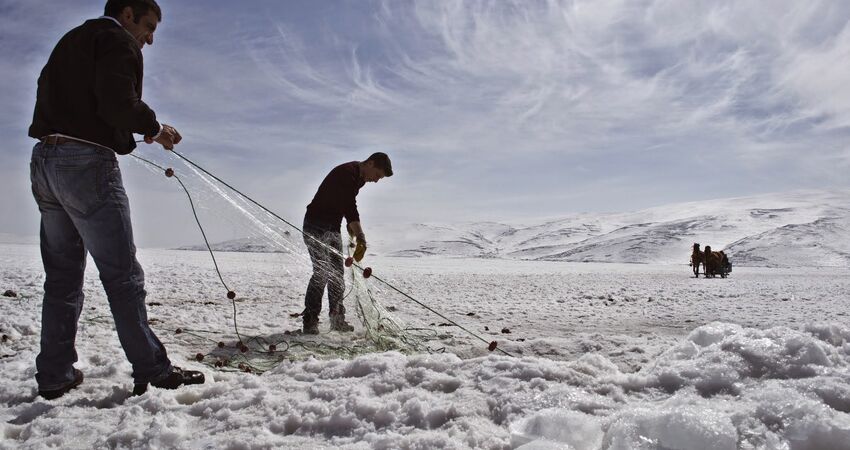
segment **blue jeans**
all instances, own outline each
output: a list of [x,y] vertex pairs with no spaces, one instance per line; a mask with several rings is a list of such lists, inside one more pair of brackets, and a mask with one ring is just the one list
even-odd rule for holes
[[[311,258],[313,270],[305,296],[305,309],[303,313],[303,320],[305,324],[318,321],[322,306],[322,299],[327,286],[330,314],[345,314],[345,308],[343,304],[344,290],[344,260],[340,255],[330,250],[332,248],[342,252],[342,241],[339,231],[305,221],[303,226],[304,240]],[[324,243],[327,247],[318,243],[315,238]]]
[[36,144],[33,150],[30,169],[33,194],[41,214],[40,243],[45,275],[40,352],[36,359],[36,378],[40,390],[59,389],[73,381],[73,363],[77,361],[75,342],[78,321],[84,302],[83,284],[87,251],[92,255],[106,293],[121,345],[133,369],[135,383],[158,381],[169,374],[171,366],[165,349],[148,325],[145,301],[144,273],[135,256],[136,250],[133,239],[129,205],[115,153],[107,149],[82,143],[70,142],[57,145]]

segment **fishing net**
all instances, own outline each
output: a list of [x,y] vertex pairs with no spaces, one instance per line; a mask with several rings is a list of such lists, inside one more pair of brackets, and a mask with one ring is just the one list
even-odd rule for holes
[[[267,210],[201,170],[168,152],[134,154],[134,160],[152,173],[178,183],[185,191],[204,243],[187,249],[209,252],[216,277],[227,293],[231,308],[217,317],[209,317],[201,327],[184,324],[175,331],[175,339],[198,350],[195,359],[222,370],[240,370],[260,373],[271,369],[284,360],[301,359],[312,357],[346,358],[377,351],[399,351],[405,353],[433,352],[442,351],[437,341],[450,337],[424,325],[412,326],[408,323],[416,317],[397,289],[389,289],[369,276],[372,270],[355,263],[345,268],[344,303],[352,321],[352,310],[357,320],[355,333],[323,333],[317,336],[303,335],[296,330],[282,330],[263,323],[272,309],[303,309],[303,293],[312,272],[312,263],[301,229],[293,223]],[[275,274],[268,274],[281,291],[288,291],[290,302],[273,306],[264,300],[269,294],[254,287],[237,286],[245,276],[232,273],[218,251],[262,251],[274,260]],[[228,241],[224,246],[214,245],[227,230],[245,237]],[[351,248],[346,244],[343,251],[325,248],[340,258],[348,258]],[[289,313],[295,321],[299,313]],[[253,298],[251,302],[243,301],[246,296]]]

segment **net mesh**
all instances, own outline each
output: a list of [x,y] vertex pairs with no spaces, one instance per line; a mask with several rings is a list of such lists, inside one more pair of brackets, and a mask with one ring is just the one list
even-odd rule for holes
[[[201,349],[214,345],[213,350],[197,353],[198,360],[221,370],[240,370],[260,373],[271,369],[284,360],[318,357],[346,358],[377,351],[399,351],[405,353],[438,352],[443,350],[430,344],[448,336],[423,325],[410,326],[415,317],[397,294],[373,283],[373,279],[364,277],[363,268],[356,264],[345,268],[344,302],[349,312],[353,310],[358,321],[353,337],[348,333],[324,333],[318,336],[310,336],[288,331],[255,335],[257,314],[238,314],[245,305],[232,298],[233,310],[228,316],[236,336],[227,329],[204,329],[188,326],[182,328],[175,338],[187,345]],[[292,223],[281,220],[218,182],[208,175],[166,151],[153,155],[147,153],[132,160],[158,176],[162,176],[164,168],[171,168],[189,196],[197,219],[210,243],[221,242],[220,236],[228,232],[247,237],[229,241],[223,246],[212,244],[213,260],[216,250],[271,252],[275,254],[280,275],[278,279],[285,289],[300,289],[302,293],[312,272],[312,263],[301,230]],[[216,264],[221,282],[227,290],[240,280],[231,278],[226,264]],[[350,246],[346,246],[340,257],[349,257]],[[192,250],[207,250],[206,245],[197,245]],[[303,307],[302,297],[301,303],[290,307]],[[398,315],[406,315],[405,321]]]

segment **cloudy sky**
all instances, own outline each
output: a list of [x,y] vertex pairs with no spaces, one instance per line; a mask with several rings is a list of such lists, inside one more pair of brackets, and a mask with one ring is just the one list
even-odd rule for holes
[[[177,149],[296,223],[322,178],[332,166],[383,150],[392,156],[396,176],[361,190],[359,201],[367,233],[370,223],[452,222],[466,220],[523,221],[587,211],[623,211],[675,202],[795,190],[850,188],[850,1],[723,0],[423,1],[279,1],[161,0],[164,16],[152,47],[145,47],[145,100],[185,137]],[[103,0],[0,0],[0,178],[0,232],[37,235],[38,213],[29,191],[27,162],[34,141],[25,136],[32,114],[37,76],[57,40],[71,28],[102,13]],[[183,194],[165,180],[122,158],[139,246],[165,246],[198,241]],[[142,144],[138,154],[168,162],[163,150]]]

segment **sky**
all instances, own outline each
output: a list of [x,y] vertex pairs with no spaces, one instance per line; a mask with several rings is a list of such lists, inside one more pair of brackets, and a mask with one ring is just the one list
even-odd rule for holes
[[[850,188],[850,1],[720,0],[426,1],[278,1],[162,0],[163,18],[150,47],[145,47],[144,101],[185,137],[177,150],[296,224],[316,189],[331,167],[383,150],[392,157],[395,176],[361,189],[358,201],[367,236],[371,225],[470,221],[519,222],[584,212],[628,211],[670,203],[806,189]],[[103,0],[0,0],[0,185],[0,234],[37,235],[39,215],[29,189],[28,162],[34,140],[27,137],[38,75],[58,39],[71,28],[102,14]],[[200,241],[182,191],[123,156],[120,160],[132,209],[138,246],[177,246]],[[160,147],[141,144],[137,154],[160,161],[170,160]],[[213,237],[238,238],[241,230],[231,229]]]

